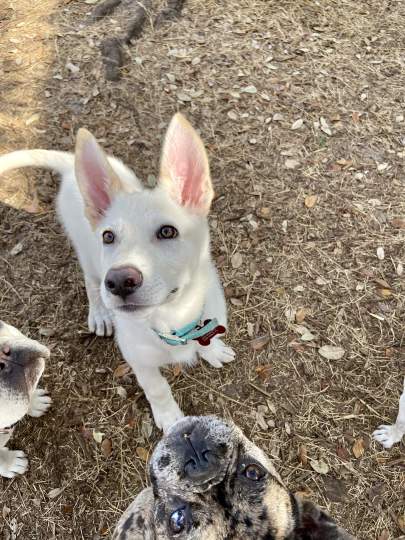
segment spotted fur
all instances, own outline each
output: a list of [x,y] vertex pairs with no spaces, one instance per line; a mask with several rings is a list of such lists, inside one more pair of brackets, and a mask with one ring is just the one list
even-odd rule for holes
[[[244,436],[240,429],[233,424],[211,416],[185,418],[176,423],[156,447],[150,463],[151,486],[142,491],[122,516],[113,536],[113,540],[267,540],[355,540],[350,535],[338,527],[330,517],[312,503],[306,502],[302,503],[286,488],[271,462],[263,452]],[[204,461],[205,473],[199,478],[200,468],[198,459]],[[196,461],[193,456],[200,456]]]

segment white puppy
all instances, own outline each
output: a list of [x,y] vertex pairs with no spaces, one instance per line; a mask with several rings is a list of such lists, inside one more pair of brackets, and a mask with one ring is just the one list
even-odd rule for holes
[[11,478],[26,471],[28,462],[23,451],[12,451],[4,447],[13,433],[15,424],[27,414],[34,417],[42,416],[50,407],[51,399],[44,390],[36,388],[45,366],[45,359],[49,358],[49,350],[38,342],[30,339],[25,336],[15,328],[0,321],[0,476]]
[[59,216],[76,250],[84,275],[89,302],[89,329],[99,335],[111,335],[114,325],[119,346],[125,358],[132,368],[150,403],[156,424],[165,430],[183,415],[159,369],[168,364],[193,362],[197,353],[214,367],[220,367],[234,358],[234,353],[216,334],[225,332],[226,310],[223,292],[211,258],[207,217],[213,196],[208,160],[203,144],[195,131],[182,115],[176,114],[172,119],[165,138],[157,187],[151,190],[143,187],[134,174],[121,162],[105,155],[91,134],[82,128],[78,133],[75,156],[61,152],[38,150],[13,152],[0,158],[0,173],[21,166],[39,166],[55,170],[63,176],[58,199]]
[[373,438],[377,441],[381,443],[385,448],[391,448],[395,443],[400,442],[402,438],[405,434],[405,378],[404,381],[404,387],[403,392],[400,398],[399,405],[399,410],[398,415],[396,421],[393,425],[382,425],[378,427],[378,429],[373,432]]

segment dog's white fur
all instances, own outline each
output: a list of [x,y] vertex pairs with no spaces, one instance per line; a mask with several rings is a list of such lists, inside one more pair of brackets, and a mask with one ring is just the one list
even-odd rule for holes
[[[226,326],[226,310],[223,292],[210,253],[207,217],[213,196],[208,161],[203,144],[195,131],[182,115],[176,114],[170,123],[163,147],[158,185],[152,190],[144,188],[132,171],[116,158],[106,157],[93,136],[84,129],[79,130],[75,155],[55,151],[33,150],[19,151],[0,157],[0,173],[21,166],[39,166],[52,169],[62,174],[62,181],[57,203],[59,216],[77,253],[84,275],[89,304],[88,328],[98,335],[112,335],[114,325],[118,343],[123,355],[134,371],[138,381],[150,403],[156,424],[165,431],[183,414],[173,397],[169,385],[158,369],[168,364],[194,362],[197,353],[214,367],[220,367],[234,358],[234,352],[217,337],[204,347],[193,341],[185,345],[170,346],[160,339],[154,330],[164,333],[183,327],[202,315],[202,320],[216,317],[221,325]],[[129,308],[135,311],[124,311],[123,300],[111,294],[103,283],[109,268],[134,267],[143,273],[143,284],[131,297]],[[155,233],[163,225],[173,225],[179,232],[178,238],[170,240],[158,240]],[[113,231],[116,239],[113,245],[103,245],[102,233],[107,230]]]
[[[26,414],[33,417],[42,416],[50,408],[51,400],[44,389],[36,388],[45,366],[45,359],[49,357],[49,350],[41,344],[24,336],[19,330],[12,326],[0,321],[0,476],[11,478],[26,471],[28,466],[28,461],[24,453],[20,450],[12,451],[5,447],[13,432],[13,429],[3,432],[5,428],[13,425],[23,418]],[[19,362],[19,355],[26,353],[33,355],[34,364],[30,362],[30,366],[25,366],[23,361]],[[13,373],[5,367],[8,362],[15,362]],[[10,352],[10,359],[3,351]],[[20,370],[17,376],[15,370]]]
[[378,429],[373,432],[373,438],[380,443],[387,449],[391,448],[394,444],[400,442],[402,438],[405,434],[405,378],[403,392],[400,398],[399,403],[399,409],[397,418],[395,423],[391,425],[382,425],[378,427]]

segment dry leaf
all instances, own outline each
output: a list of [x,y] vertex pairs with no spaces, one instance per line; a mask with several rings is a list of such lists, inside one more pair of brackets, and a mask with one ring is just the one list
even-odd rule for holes
[[350,455],[348,451],[345,447],[341,446],[337,446],[336,451],[337,456],[341,459],[345,461],[346,461],[350,459]]
[[314,471],[318,472],[320,474],[326,475],[329,471],[329,467],[325,461],[321,460],[310,459],[310,464]]
[[120,378],[130,373],[131,371],[131,369],[127,363],[122,363],[114,370],[113,377],[114,378]]
[[304,202],[306,207],[309,208],[313,208],[316,204],[318,199],[317,195],[308,195],[307,197],[306,195]]
[[332,134],[332,132],[325,118],[321,117],[320,120],[320,126],[322,131],[329,136],[333,135]]
[[384,299],[389,297],[392,296],[392,291],[389,289],[379,289],[378,288],[377,293],[381,298],[385,298]]
[[398,276],[402,276],[404,268],[402,263],[400,262],[399,262],[396,269],[396,272]]
[[355,441],[355,442],[352,449],[353,453],[356,458],[360,458],[364,453],[365,449],[364,444],[364,440],[361,438],[360,438]]
[[405,229],[405,218],[395,218],[391,221],[391,225],[396,228],[403,229]]
[[251,94],[255,94],[257,93],[257,89],[254,85],[250,85],[246,87],[241,89],[241,92]]
[[379,534],[378,540],[388,540],[390,539],[390,535],[388,530],[384,529],[380,535]]
[[191,97],[187,94],[184,92],[181,91],[177,93],[177,97],[180,101],[185,102],[189,102],[191,101]]
[[257,373],[259,378],[264,382],[266,382],[270,379],[271,375],[271,366],[272,365],[268,364],[266,365],[262,365],[257,367],[256,369],[256,373]]
[[173,374],[175,378],[179,377],[182,372],[182,365],[180,364],[176,364],[172,369]]
[[298,450],[298,458],[300,463],[304,466],[308,465],[307,449],[305,445],[300,445],[299,449]]
[[392,288],[388,282],[386,280],[378,278],[373,278],[373,281],[377,284],[381,286],[383,288],[391,289]]
[[117,388],[116,386],[116,391],[117,395],[119,395],[122,399],[126,399],[128,395],[126,389],[124,387],[120,386],[118,386]]
[[241,253],[237,252],[232,256],[231,261],[232,267],[235,269],[239,268],[242,264],[243,262],[243,258]]
[[347,489],[345,482],[339,479],[332,477],[326,477],[324,480],[325,493],[328,499],[333,502],[342,502],[346,499]]
[[142,461],[147,462],[148,460],[149,454],[148,450],[142,447],[137,447],[136,449],[136,453],[137,455]]
[[112,443],[110,439],[104,439],[101,444],[101,450],[103,454],[106,458],[110,457],[110,456],[112,452]]
[[292,130],[296,130],[300,129],[303,125],[304,122],[302,118],[298,119],[292,124],[291,129]]
[[307,314],[308,314],[308,310],[305,308],[300,308],[296,311],[295,316],[295,320],[298,324],[302,323],[305,319]]
[[294,159],[287,159],[285,162],[285,167],[288,169],[293,169],[297,168],[300,164],[300,162]]
[[62,493],[63,489],[64,488],[55,488],[51,490],[47,495],[49,499],[53,499],[57,497]]
[[341,347],[328,345],[323,345],[325,346],[320,347],[318,351],[321,356],[327,359],[332,360],[337,360],[341,359],[344,355],[345,354],[345,350]]
[[378,247],[376,251],[378,259],[380,260],[384,260],[385,256],[384,248],[380,246],[381,247]]
[[264,348],[269,342],[270,340],[270,336],[268,335],[264,335],[251,340],[250,344],[253,350],[260,350]]
[[92,436],[95,441],[100,444],[101,443],[103,439],[104,433],[93,430]]

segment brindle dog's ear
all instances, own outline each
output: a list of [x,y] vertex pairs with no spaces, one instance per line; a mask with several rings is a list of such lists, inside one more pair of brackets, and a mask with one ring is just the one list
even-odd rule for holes
[[130,505],[122,516],[115,530],[112,540],[156,540],[155,529],[153,520],[154,498],[152,488],[145,489],[139,494],[131,505]]
[[304,501],[302,505],[302,512],[300,518],[300,524],[294,532],[292,539],[297,540],[355,540],[355,538],[339,527],[331,517],[310,501]]

